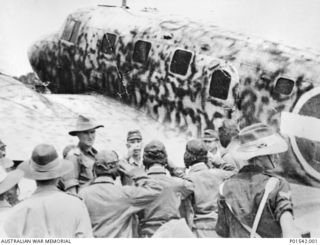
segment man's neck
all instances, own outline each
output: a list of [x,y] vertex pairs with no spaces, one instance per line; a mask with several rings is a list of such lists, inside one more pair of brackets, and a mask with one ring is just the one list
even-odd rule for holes
[[81,150],[85,152],[87,152],[91,150],[92,148],[92,146],[89,146],[81,142],[78,143],[80,144],[78,144]]
[[134,155],[132,156],[133,160],[135,160],[136,162],[140,162],[141,160],[141,156],[139,155]]

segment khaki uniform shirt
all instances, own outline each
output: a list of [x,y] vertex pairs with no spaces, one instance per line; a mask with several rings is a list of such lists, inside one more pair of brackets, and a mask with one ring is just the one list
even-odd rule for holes
[[194,185],[191,181],[174,177],[168,176],[165,168],[158,166],[154,166],[147,170],[147,175],[163,187],[161,194],[143,211],[139,214],[141,231],[140,230],[140,235],[144,237],[149,237],[153,235],[158,228],[167,222],[173,219],[181,219],[179,208],[181,204],[181,201],[193,193],[194,189]]
[[[144,165],[142,163],[142,159],[140,162],[136,162],[132,157],[125,159],[130,165],[140,169],[145,170]],[[120,175],[122,185],[133,185],[135,184],[133,180],[129,177],[123,174]]]
[[4,231],[4,221],[5,221],[7,217],[10,213],[12,209],[12,206],[5,200],[1,200],[0,203],[0,237],[5,237],[6,235],[6,233]]
[[65,238],[71,238],[92,237],[92,231],[88,212],[83,202],[79,198],[58,190],[55,186],[47,186],[45,187],[38,187],[34,194],[29,198],[23,201],[14,207],[12,209],[10,214],[4,223],[4,228],[8,237],[15,237],[19,238],[30,237],[39,237],[46,238],[50,237]]
[[[221,170],[222,169],[209,169],[205,163],[201,162],[191,166],[187,176],[194,184],[195,186],[194,194],[191,202],[193,209],[193,230],[210,230],[214,232],[218,216],[217,212],[218,210],[217,203],[219,190],[219,186],[224,180],[228,178],[234,174],[234,172]],[[194,232],[197,233],[197,231]]]
[[77,186],[82,186],[89,183],[93,178],[93,166],[95,162],[95,157],[98,151],[93,148],[86,150],[85,150],[79,144],[76,148],[71,150],[68,154],[66,158],[68,160],[72,161],[74,167],[72,172],[69,173],[62,177],[63,181],[64,189],[67,190],[72,187]]
[[129,238],[133,236],[135,218],[135,214],[144,209],[147,208],[154,199],[159,196],[162,189],[161,186],[148,177],[141,169],[135,168],[132,172],[132,178],[135,182],[137,186],[118,186],[114,184],[114,180],[108,176],[101,176],[97,178],[88,186],[80,190],[79,194],[83,199],[88,209],[92,224],[93,230],[94,237],[117,238],[115,237]]
[[1,200],[0,203],[0,213],[10,210],[12,207],[6,200]]
[[[249,233],[241,224],[252,227],[259,205],[263,196],[266,184],[269,179],[272,175],[265,173],[262,168],[258,166],[249,165],[242,168],[237,175],[235,175],[226,181],[220,189],[219,206],[219,216],[216,229],[219,235],[225,237],[249,237]],[[293,208],[291,198],[291,191],[288,183],[284,178],[277,177],[279,181],[277,186],[270,194],[260,220],[257,232],[261,237],[282,237],[281,227],[279,221],[282,214],[286,211],[292,212]],[[231,207],[233,212],[232,214],[227,204]]]

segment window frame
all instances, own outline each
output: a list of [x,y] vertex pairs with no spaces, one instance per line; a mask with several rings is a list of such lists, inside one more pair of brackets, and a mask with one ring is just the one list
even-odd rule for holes
[[[137,39],[139,40],[135,41],[132,53],[131,58],[132,61],[141,65],[145,65],[147,63],[150,56],[150,52],[152,49],[152,42],[141,39]],[[148,51],[146,60],[142,63],[139,61],[134,60],[135,49],[136,45],[139,42],[149,43],[150,45],[150,47]]]
[[[215,99],[217,100],[228,101],[229,99],[230,92],[230,88],[232,88],[232,74],[228,71],[222,68],[221,68],[217,67],[219,68],[214,69],[211,73],[209,81],[208,92],[208,93],[210,97]],[[230,79],[228,87],[227,97],[225,99],[223,98],[216,97],[211,94],[211,90],[213,75],[213,74],[218,71],[225,72],[230,76]]]
[[[191,63],[194,57],[194,51],[193,51],[186,49],[181,48],[177,47],[179,48],[175,48],[172,53],[170,58],[169,71],[172,74],[176,76],[179,76],[184,77],[188,75]],[[171,67],[174,55],[178,49],[179,50],[185,51],[191,53],[191,56],[190,61],[188,65],[188,68],[186,74],[184,75],[177,73],[171,71]]]
[[[77,38],[78,40],[79,33],[81,26],[82,22],[75,19],[71,18],[66,21],[62,32],[59,39],[70,44],[75,45],[77,42]],[[64,38],[67,25],[71,24],[70,23],[70,22],[74,22],[72,29],[69,35],[68,39],[66,39]],[[74,40],[73,39],[75,33],[75,29],[77,32],[75,37]],[[77,25],[78,23],[78,27]]]
[[118,35],[114,33],[108,32],[104,32],[104,33],[101,40],[101,52],[105,55],[111,55],[115,53],[108,53],[104,52],[103,47],[102,49],[103,44],[104,36],[109,35],[107,34],[113,35],[115,36],[115,40],[112,48],[114,52],[115,50],[115,49],[118,39]]
[[[291,96],[294,90],[295,84],[296,86],[296,81],[287,77],[280,75],[282,76],[278,76],[275,80],[273,88],[273,92],[275,92],[281,95],[282,96]],[[280,93],[276,90],[275,89],[278,83],[278,82],[281,78],[282,79],[288,80],[293,82],[293,86],[290,93],[288,94]]]

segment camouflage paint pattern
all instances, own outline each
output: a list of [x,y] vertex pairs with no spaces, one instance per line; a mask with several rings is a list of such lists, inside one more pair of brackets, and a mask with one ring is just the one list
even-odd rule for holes
[[[279,128],[279,116],[281,111],[291,111],[301,95],[319,85],[320,66],[320,55],[307,51],[303,51],[260,39],[249,38],[241,34],[223,30],[213,25],[161,14],[154,11],[145,11],[137,12],[122,8],[99,6],[88,9],[80,10],[68,16],[65,24],[73,20],[81,22],[79,32],[72,43],[61,39],[64,29],[38,42],[30,49],[29,56],[32,67],[43,82],[50,81],[49,88],[53,93],[81,93],[93,91],[115,98],[146,112],[152,117],[174,128],[178,128],[193,136],[198,136],[204,128],[220,128],[225,120],[239,123],[242,127],[258,120],[273,126],[275,130]],[[319,181],[307,175],[291,150],[280,157],[280,172],[298,179],[306,184],[319,185]],[[223,70],[231,76],[231,81],[228,97],[225,101],[210,96],[209,91],[212,72],[218,69]],[[177,48],[192,51],[191,63],[185,76],[174,74],[170,71],[170,62],[174,52]],[[139,40],[149,41],[152,45],[147,62],[143,64],[134,62],[132,58],[135,42]],[[296,81],[293,90],[288,96],[275,91],[275,80],[280,76]],[[102,40],[105,33],[117,34],[117,38],[114,49],[107,53],[102,48]]]

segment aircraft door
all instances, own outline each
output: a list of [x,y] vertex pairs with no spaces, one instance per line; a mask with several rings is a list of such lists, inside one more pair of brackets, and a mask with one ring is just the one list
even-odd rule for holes
[[135,38],[129,41],[124,39],[128,37],[124,37],[117,45],[117,62],[117,66],[122,78],[122,83],[126,90],[126,103],[134,105],[139,108],[146,104],[147,98],[146,90],[149,67],[150,56],[152,52],[152,43],[143,39]]
[[119,36],[114,33],[110,32],[104,32],[99,35],[101,37],[98,41],[97,45],[99,50],[98,55],[99,66],[97,75],[101,77],[97,79],[101,80],[100,87],[103,93],[111,97],[125,101],[126,97],[126,89],[123,83],[122,76],[118,68],[117,47],[119,40]]

